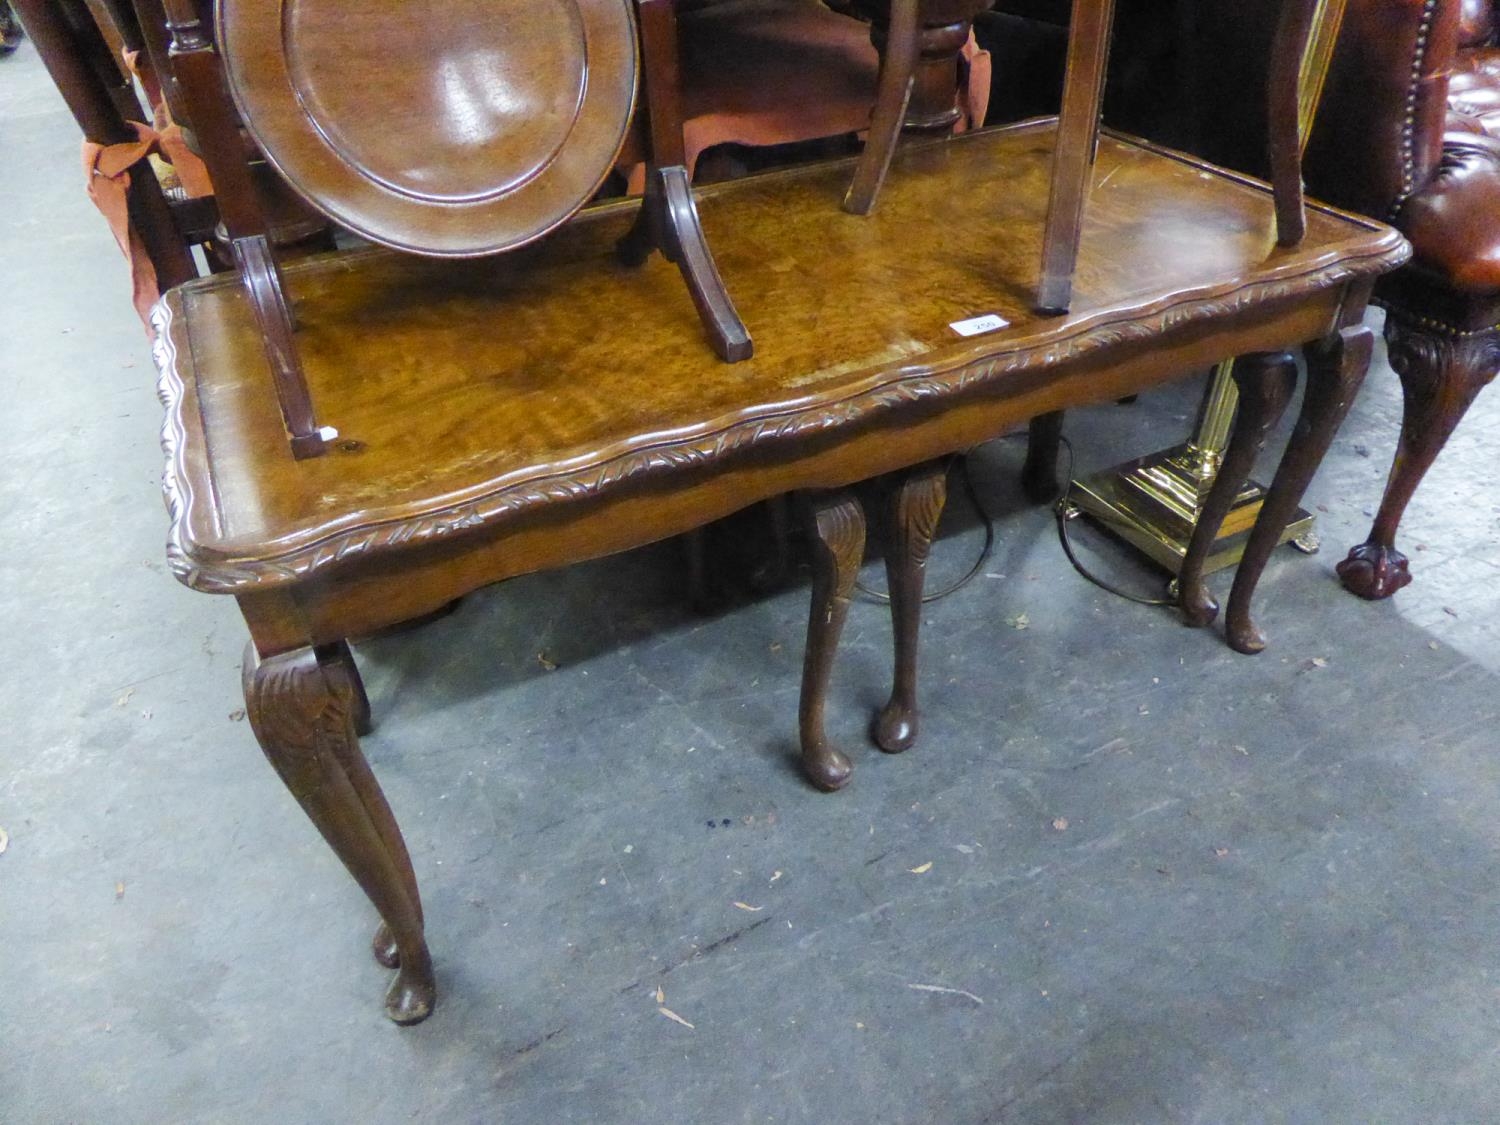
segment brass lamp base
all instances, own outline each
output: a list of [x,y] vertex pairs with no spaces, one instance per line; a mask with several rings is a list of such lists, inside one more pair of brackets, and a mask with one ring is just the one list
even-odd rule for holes
[[[1064,502],[1095,519],[1107,530],[1138,549],[1173,575],[1178,574],[1206,495],[1213,482],[1217,456],[1189,442],[1070,482]],[[1221,528],[1204,567],[1209,573],[1232,565],[1240,560],[1250,531],[1259,513],[1265,490],[1259,483],[1246,481]],[[1300,508],[1282,534],[1280,542],[1289,542],[1307,554],[1318,549],[1314,517]]]

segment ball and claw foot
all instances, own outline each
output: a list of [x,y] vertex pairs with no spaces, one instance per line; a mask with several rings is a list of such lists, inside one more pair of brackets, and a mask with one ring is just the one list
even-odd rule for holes
[[815,752],[802,754],[802,763],[804,774],[814,786],[825,792],[837,791],[845,786],[852,776],[852,763],[846,754],[837,749],[825,747]]
[[872,737],[878,747],[886,753],[894,754],[906,751],[914,744],[918,733],[918,726],[915,711],[892,700],[886,704],[877,715],[872,728]]
[[399,1025],[409,1025],[421,1022],[430,1015],[435,1005],[436,993],[431,963],[423,949],[422,964],[414,966],[401,966],[387,991],[385,1002],[385,1012],[388,1018]]
[[1342,584],[1351,593],[1368,600],[1380,600],[1391,596],[1411,582],[1406,556],[1394,548],[1367,541],[1352,548],[1345,560],[1338,564],[1336,570]]

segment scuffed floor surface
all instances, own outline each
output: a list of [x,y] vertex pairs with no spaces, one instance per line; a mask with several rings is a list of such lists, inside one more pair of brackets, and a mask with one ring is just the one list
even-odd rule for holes
[[[78,184],[77,134],[28,45],[0,66],[0,351],[10,393],[0,439],[0,731],[0,1121],[32,1122],[1473,1122],[1493,1120],[1500,1100],[1500,977],[1496,973],[1500,546],[1489,470],[1500,457],[1500,397],[1482,398],[1412,507],[1403,532],[1417,582],[1392,603],[1362,604],[1338,590],[1331,568],[1368,525],[1395,440],[1400,388],[1382,360],[1313,490],[1326,552],[1277,554],[1261,588],[1271,650],[1257,658],[1083,584],[1061,559],[1049,517],[1016,497],[1019,442],[994,443],[974,458],[981,495],[1001,516],[999,545],[980,578],[926,613],[922,743],[904,758],[879,755],[863,735],[886,682],[889,629],[882,606],[856,605],[835,681],[829,727],[857,759],[852,787],[832,797],[810,791],[791,764],[806,584],[697,617],[683,604],[681,557],[672,544],[486,591],[430,627],[358,646],[379,724],[364,746],[405,828],[424,890],[442,997],[433,1019],[403,1032],[380,1015],[385,976],[366,953],[374,914],[259,756],[236,695],[243,630],[232,602],[186,591],[165,570],[153,374],[116,251]],[[1084,469],[1176,441],[1189,427],[1195,387],[1069,419]],[[981,537],[959,500],[932,563],[937,584],[967,568]],[[1152,577],[1083,529],[1097,564],[1147,588]],[[719,577],[742,588],[742,564],[728,561]]]

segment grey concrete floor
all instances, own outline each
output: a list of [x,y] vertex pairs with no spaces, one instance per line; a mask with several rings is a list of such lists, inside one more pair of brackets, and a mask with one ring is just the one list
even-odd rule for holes
[[[1331,568],[1365,530],[1395,441],[1400,389],[1382,360],[1312,491],[1326,552],[1277,555],[1261,587],[1271,650],[1257,658],[1083,584],[1063,562],[1048,518],[1015,495],[1019,443],[996,442],[974,457],[980,492],[1001,517],[999,544],[982,577],[927,613],[922,745],[895,759],[869,748],[863,729],[886,684],[889,628],[881,606],[855,606],[834,687],[830,728],[857,757],[854,784],[834,797],[809,791],[790,764],[806,589],[738,599],[712,618],[689,613],[672,545],[511,583],[470,598],[447,620],[358,647],[378,718],[365,748],[404,825],[424,891],[443,998],[427,1024],[400,1031],[379,1013],[385,977],[365,952],[374,914],[260,758],[236,695],[243,630],[231,601],[186,591],[165,571],[152,369],[115,249],[78,185],[77,133],[28,46],[0,65],[0,337],[10,405],[0,416],[0,828],[0,1122],[270,1121],[1478,1122],[1500,1120],[1500,976],[1494,971],[1500,790],[1494,731],[1500,700],[1500,542],[1488,471],[1500,449],[1500,398],[1482,399],[1427,482],[1404,527],[1418,582],[1391,603],[1362,604],[1338,590]],[[1069,419],[1084,469],[1174,441],[1186,430],[1196,387]],[[972,517],[957,503],[934,560],[935,582],[962,571],[980,543]],[[1095,539],[1097,560],[1145,586],[1151,574]]]

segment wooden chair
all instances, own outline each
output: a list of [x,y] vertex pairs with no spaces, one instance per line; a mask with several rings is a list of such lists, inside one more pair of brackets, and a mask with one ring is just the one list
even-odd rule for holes
[[[134,304],[144,323],[160,293],[200,274],[192,250],[201,249],[210,270],[226,267],[216,239],[219,216],[211,182],[178,124],[185,121],[173,83],[157,79],[166,74],[166,35],[160,0],[57,0],[17,0],[34,35],[39,53],[84,134],[89,194],[105,217],[130,265]],[[332,245],[327,221],[300,202],[262,160],[252,157],[251,175],[266,200],[273,243],[288,250],[323,249]]]
[[[295,320],[271,244],[264,209],[246,172],[240,125],[299,193],[330,218],[371,241],[432,258],[467,258],[513,251],[554,231],[588,202],[612,167],[631,122],[639,76],[632,0],[579,0],[573,7],[455,10],[435,19],[394,8],[369,25],[386,29],[352,39],[334,10],[304,6],[284,36],[277,16],[262,4],[226,0],[218,6],[219,45],[203,26],[195,0],[165,0],[173,77],[222,198],[220,209],[231,252],[255,311],[294,457],[320,455],[338,431],[318,421],[298,350]],[[676,97],[674,24],[668,0],[640,0],[639,9],[652,173],[638,225],[622,245],[621,258],[639,263],[655,248],[679,266],[717,354],[728,362],[748,357],[752,347],[709,254],[682,164]],[[371,115],[364,87],[377,71],[384,86],[402,91],[385,99],[382,115]],[[551,42],[554,65],[539,69],[516,65],[518,50],[534,53]],[[505,28],[488,55],[471,51],[474,36]]]
[[[1084,210],[1098,144],[1100,113],[1114,13],[1114,0],[1073,0],[1066,73],[1055,151],[1036,305],[1040,311],[1063,313],[1070,307]],[[1279,244],[1290,247],[1301,240],[1305,226],[1298,127],[1298,75],[1317,12],[1317,0],[1284,0],[1272,54],[1268,111],[1272,180]],[[893,155],[912,88],[918,54],[919,0],[892,0],[888,46],[869,138],[844,205],[851,213],[868,214],[875,203]]]
[[[140,146],[142,136],[131,122],[143,119],[142,107],[92,14],[81,0],[16,0],[16,7],[43,62],[89,145],[102,154],[114,146]],[[157,288],[164,290],[198,275],[190,249],[159,181],[153,174],[129,175],[119,168],[116,181],[123,189],[123,216],[130,232],[122,247],[132,265],[132,280],[138,308],[152,304]]]
[[[1073,0],[1068,53],[1036,303],[1039,311],[1061,313],[1070,307],[1084,211],[1097,152],[1101,106],[1114,13],[1114,0]],[[1299,134],[1299,74],[1318,12],[1318,0],[1283,0],[1269,64],[1267,113],[1270,163],[1278,245],[1293,246],[1302,240],[1306,223],[1301,173],[1301,142]]]

